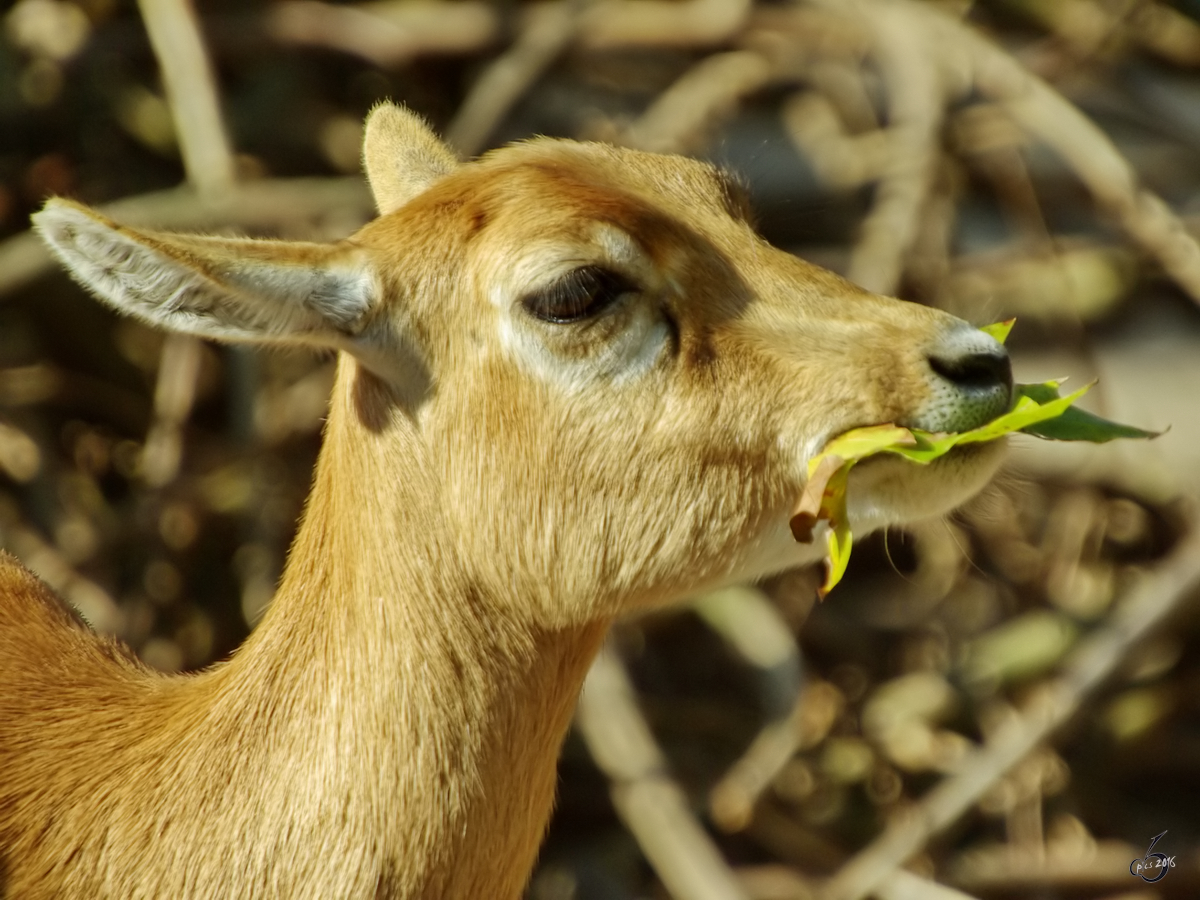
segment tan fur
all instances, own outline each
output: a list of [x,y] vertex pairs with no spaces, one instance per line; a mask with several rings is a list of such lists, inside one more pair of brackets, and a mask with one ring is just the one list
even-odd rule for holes
[[[49,204],[38,227],[76,276],[110,303],[169,327],[231,339],[317,343],[343,350],[312,495],[276,598],[265,619],[233,659],[194,676],[170,677],[148,671],[118,645],[95,636],[12,559],[0,558],[0,894],[12,898],[517,898],[527,880],[553,801],[556,758],[581,681],[612,616],[818,559],[818,550],[792,542],[786,524],[810,458],[829,437],[860,424],[921,421],[933,402],[927,354],[966,326],[936,311],[871,295],[765,244],[742,217],[742,202],[722,175],[695,161],[552,140],[517,145],[454,169],[451,154],[410,114],[388,107],[372,116],[365,156],[383,214],[350,240],[327,248],[148,234],[120,227],[77,205]],[[944,512],[981,486],[997,465],[995,448],[953,455],[927,469],[888,460],[861,465],[850,488],[852,515],[859,530]],[[535,320],[520,304],[528,290],[588,262],[622,269],[640,288],[591,321],[566,325]],[[152,284],[169,286],[170,303],[145,305]]]
[[385,214],[393,211],[455,169],[458,161],[452,151],[432,134],[421,118],[411,111],[388,103],[380,103],[370,112],[364,127],[364,162],[379,211]]

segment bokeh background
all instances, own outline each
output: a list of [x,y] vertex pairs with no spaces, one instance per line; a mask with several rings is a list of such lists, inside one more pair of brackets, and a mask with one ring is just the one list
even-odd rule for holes
[[[290,0],[19,0],[0,11],[0,542],[22,558],[101,630],[118,635],[162,670],[196,669],[231,652],[268,604],[308,487],[332,372],[329,357],[225,348],[167,336],[109,314],[55,269],[26,226],[45,196],[72,195],[134,225],[329,240],[347,235],[374,214],[358,168],[362,117],[376,101],[390,97],[424,113],[465,157],[535,133],[606,141],[715,159],[747,180],[762,232],[776,244],[880,291],[951,310],[980,324],[1018,316],[1011,342],[1019,381],[1101,379],[1086,400],[1093,410],[1168,434],[1151,443],[1070,447],[1018,436],[999,482],[951,519],[877,537],[858,545],[847,581],[814,606],[815,572],[799,572],[620,626],[592,678],[561,764],[561,800],[529,896],[541,900],[1029,897],[1146,899],[1200,896],[1200,543],[1194,535],[1200,464],[1200,9],[1196,0],[573,0],[380,0],[361,4]],[[1152,885],[1128,869],[1165,830],[1156,849],[1176,864]]]

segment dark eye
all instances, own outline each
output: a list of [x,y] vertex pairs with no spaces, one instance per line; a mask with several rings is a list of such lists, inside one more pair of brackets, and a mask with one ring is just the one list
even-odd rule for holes
[[541,290],[526,295],[522,300],[523,305],[533,315],[542,320],[558,324],[575,322],[594,316],[612,304],[624,294],[637,291],[637,286],[623,275],[598,266],[590,265],[575,269]]

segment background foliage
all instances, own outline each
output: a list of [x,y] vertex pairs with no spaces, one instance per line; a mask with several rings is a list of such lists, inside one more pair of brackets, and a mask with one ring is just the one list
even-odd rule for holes
[[[195,669],[232,651],[269,600],[307,489],[331,374],[330,359],[220,348],[164,336],[107,313],[52,268],[25,225],[47,195],[70,194],[134,224],[324,239],[347,235],[373,214],[359,171],[360,120],[375,101],[390,97],[423,112],[466,156],[538,132],[711,157],[744,175],[768,238],[876,290],[943,307],[979,323],[1019,316],[1013,347],[1019,381],[1102,376],[1095,408],[1117,419],[1172,432],[1150,446],[1066,448],[1019,437],[1003,479],[954,518],[862,544],[845,583],[813,610],[814,572],[803,572],[620,627],[563,757],[561,801],[530,895],[549,898],[914,897],[1194,897],[1200,889],[1200,657],[1195,587],[1200,575],[1192,498],[1200,485],[1200,219],[1200,7],[1192,0],[809,0],[571,0],[542,4],[472,0],[392,0],[354,5],[292,0],[200,3],[112,0],[21,0],[4,11],[0,59],[0,421],[0,539],[105,631],[118,634],[161,669]],[[1158,848],[1178,864],[1153,886],[1129,874],[1129,863],[1164,829]],[[646,750],[647,766],[596,768],[614,732]],[[184,23],[184,47],[146,34],[155,20]],[[212,68],[187,53],[188,22],[196,22]]]

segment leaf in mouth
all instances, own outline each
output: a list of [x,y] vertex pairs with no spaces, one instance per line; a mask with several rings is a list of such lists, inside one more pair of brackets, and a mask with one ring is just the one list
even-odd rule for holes
[[[1058,380],[1039,384],[1016,385],[1013,403],[1009,411],[989,423],[965,432],[935,433],[889,424],[854,429],[835,438],[808,463],[808,481],[789,522],[796,541],[811,544],[818,522],[827,521],[828,560],[825,580],[818,592],[822,598],[840,581],[845,572],[854,540],[848,522],[846,494],[849,472],[859,461],[883,453],[892,453],[919,464],[927,464],[951,451],[956,446],[995,440],[1017,431],[1050,440],[1102,443],[1119,438],[1150,439],[1161,434],[1109,421],[1072,406],[1095,382],[1062,397]],[[981,328],[1003,344],[1015,319]]]

